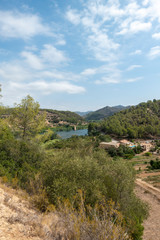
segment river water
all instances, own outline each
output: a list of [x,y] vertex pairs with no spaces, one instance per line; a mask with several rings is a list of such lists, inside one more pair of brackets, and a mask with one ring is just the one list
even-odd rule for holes
[[88,129],[82,129],[80,130],[73,131],[75,130],[68,131],[60,131],[56,133],[63,139],[65,139],[69,138],[74,135],[79,136],[83,136],[88,135]]

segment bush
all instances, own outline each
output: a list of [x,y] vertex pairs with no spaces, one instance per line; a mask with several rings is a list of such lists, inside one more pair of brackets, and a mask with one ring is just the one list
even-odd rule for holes
[[151,160],[150,163],[151,169],[154,169],[152,170],[156,169],[160,169],[160,161],[159,160],[153,161],[155,160]]
[[[107,240],[105,239],[125,240],[130,239],[126,228],[124,219],[113,201],[108,202],[102,201],[101,204],[98,204],[94,207],[84,207],[84,200],[82,196],[83,195],[81,191],[74,197],[76,198],[80,198],[78,207],[75,210],[74,204],[66,200],[62,203],[60,203],[56,212],[59,218],[59,221],[55,228],[53,228],[53,235],[57,240],[56,236],[62,239],[71,239],[92,240]],[[63,231],[59,232],[59,227],[63,227]]]
[[148,157],[152,155],[152,153],[151,152],[147,152],[143,155],[145,156],[149,156]]
[[121,145],[120,144],[119,148],[111,147],[106,151],[111,155],[109,156],[113,157],[117,156],[122,157],[126,159],[130,159],[134,157],[135,153],[134,149]]
[[138,231],[139,227],[147,213],[146,207],[136,197],[134,193],[134,187],[135,173],[131,165],[121,160],[114,161],[107,157],[104,151],[100,151],[95,153],[93,152],[88,155],[81,157],[81,152],[78,151],[64,150],[55,154],[53,158],[46,159],[43,163],[41,171],[42,177],[49,199],[52,204],[56,204],[60,201],[67,199],[72,200],[80,188],[85,194],[85,199],[84,203],[86,207],[88,205],[95,207],[97,203],[101,202],[103,198],[107,201],[112,200],[120,206],[120,210],[124,216],[131,234],[134,225],[134,229],[133,234]]

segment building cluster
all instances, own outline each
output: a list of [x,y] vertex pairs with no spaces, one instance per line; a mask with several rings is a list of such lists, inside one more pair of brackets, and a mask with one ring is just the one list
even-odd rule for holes
[[151,150],[152,147],[153,149],[153,145],[151,140],[145,141],[138,141],[135,143],[129,141],[125,139],[119,141],[113,140],[110,142],[101,142],[100,145],[101,148],[107,149],[111,147],[113,147],[117,148],[121,145],[126,146],[132,148],[133,148],[139,145],[142,147],[143,151],[147,151],[147,152]]

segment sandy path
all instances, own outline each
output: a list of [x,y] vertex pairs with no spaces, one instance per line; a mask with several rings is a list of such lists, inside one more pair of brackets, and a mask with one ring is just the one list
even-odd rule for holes
[[158,189],[152,186],[152,185],[142,181],[141,179],[137,179],[136,182],[136,194],[144,201],[148,203],[150,208],[149,215],[148,219],[144,221],[144,231],[143,240],[160,240],[160,189]]
[[150,172],[145,172],[138,174],[138,177],[141,178],[145,178],[149,176],[159,176],[160,174],[160,172],[154,172],[148,173]]

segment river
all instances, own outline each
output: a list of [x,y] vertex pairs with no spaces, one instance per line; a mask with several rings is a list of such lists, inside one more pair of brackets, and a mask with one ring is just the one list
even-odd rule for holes
[[73,131],[75,130],[68,131],[60,131],[56,133],[63,139],[65,139],[69,138],[74,135],[79,136],[83,136],[88,135],[88,129],[82,129],[80,130]]

